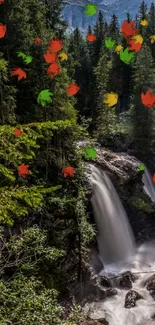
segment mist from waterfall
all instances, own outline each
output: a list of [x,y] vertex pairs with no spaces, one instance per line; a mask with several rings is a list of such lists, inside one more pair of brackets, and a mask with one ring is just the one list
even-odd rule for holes
[[145,192],[149,195],[153,203],[154,201],[155,203],[155,184],[153,183],[151,175],[148,169],[146,167],[143,175],[142,180],[144,184],[144,188],[143,186]]
[[94,213],[97,229],[97,238],[100,257],[104,265],[124,261],[130,258],[135,254],[136,250],[135,242],[134,238],[126,213],[119,197],[109,177],[106,172],[102,171],[95,167],[96,166],[91,165],[90,167],[92,172],[91,179],[93,190],[92,202]]

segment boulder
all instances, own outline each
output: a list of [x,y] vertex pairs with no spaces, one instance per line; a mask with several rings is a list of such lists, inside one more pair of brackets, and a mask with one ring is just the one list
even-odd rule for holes
[[151,290],[150,293],[150,294],[155,301],[155,290]]
[[117,290],[114,288],[108,288],[105,292],[105,294],[104,299],[108,297],[110,297],[117,294]]
[[153,275],[152,275],[150,279],[148,281],[146,285],[146,289],[149,291],[155,291],[155,274]]
[[119,286],[122,288],[127,289],[131,289],[132,287],[132,282],[136,281],[135,280],[135,276],[129,271],[122,273],[119,283]]
[[155,275],[154,273],[145,284],[146,284],[146,288],[149,292],[153,299],[155,300]]
[[137,292],[133,290],[130,290],[126,295],[125,299],[125,303],[124,307],[126,308],[130,308],[135,307],[136,303],[137,300],[142,299],[144,298]]
[[82,325],[109,325],[109,322],[104,318],[99,319],[95,320],[96,319],[92,320],[94,319],[88,320],[86,320],[79,324]]
[[99,279],[99,283],[102,287],[107,288],[111,288],[112,286],[112,285],[109,279],[105,276],[100,276]]

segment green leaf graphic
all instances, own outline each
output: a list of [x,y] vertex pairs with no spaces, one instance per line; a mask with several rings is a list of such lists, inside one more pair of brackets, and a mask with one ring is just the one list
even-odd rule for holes
[[105,40],[105,44],[107,48],[111,49],[116,45],[116,41],[114,39],[113,41],[111,37]]
[[87,159],[96,158],[97,157],[97,153],[95,148],[85,148],[86,157]]
[[120,58],[123,62],[127,64],[131,63],[131,62],[134,58],[135,57],[135,53],[133,52],[129,52],[128,48],[127,48],[123,51],[122,49],[120,52]]
[[93,3],[91,3],[86,5],[85,4],[85,9],[84,13],[88,15],[88,16],[92,16],[96,14],[97,10],[97,5]]
[[138,168],[140,171],[144,171],[146,167],[144,164],[142,164],[138,166]]
[[42,90],[39,94],[37,100],[37,102],[43,106],[43,107],[49,104],[50,103],[52,103],[52,100],[50,96],[54,96],[52,95],[54,94],[47,89],[46,90]]
[[30,64],[28,63],[32,62],[33,58],[31,56],[26,56],[24,59],[24,61],[26,64]]
[[18,57],[22,57],[23,59],[27,56],[22,52],[17,52]]

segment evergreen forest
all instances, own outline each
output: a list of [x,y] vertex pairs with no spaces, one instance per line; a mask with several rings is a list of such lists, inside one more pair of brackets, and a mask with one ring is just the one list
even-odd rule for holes
[[[80,146],[81,142],[88,143],[92,149],[95,143],[114,152],[124,151],[151,166],[152,170],[155,157],[155,113],[154,109],[155,95],[155,3],[148,7],[143,0],[137,12],[137,17],[132,17],[129,12],[124,19],[129,26],[138,30],[137,35],[139,41],[129,45],[130,41],[121,30],[116,15],[112,16],[109,25],[105,20],[101,11],[97,12],[97,21],[93,29],[91,23],[85,36],[77,29],[69,33],[67,24],[62,17],[62,12],[65,5],[65,0],[0,0],[0,325],[80,325],[86,318],[77,302],[71,294],[71,288],[80,285],[87,270],[87,264],[90,248],[96,244],[96,227],[89,214],[89,190],[86,179],[85,166],[89,158],[95,160],[91,150],[85,151],[86,147]],[[108,105],[104,98],[110,93],[117,99],[112,105]],[[124,50],[129,49],[125,59]],[[139,47],[133,46],[138,43]]]

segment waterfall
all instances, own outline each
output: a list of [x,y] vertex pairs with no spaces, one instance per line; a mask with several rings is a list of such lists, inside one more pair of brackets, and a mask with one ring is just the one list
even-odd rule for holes
[[110,264],[115,263],[126,260],[134,255],[136,250],[135,245],[133,234],[125,211],[118,195],[107,173],[102,171],[95,167],[96,166],[91,165],[91,172],[92,170],[91,179],[94,193],[92,197],[92,202],[96,223],[98,235],[97,236],[98,245],[100,257],[103,264]]
[[143,187],[145,191],[150,197],[153,203],[154,201],[155,203],[155,185],[152,180],[151,174],[149,172],[147,168],[146,167],[143,175],[142,180],[144,184],[144,187]]
[[[98,232],[97,237],[100,256],[104,265],[104,269],[99,274],[113,279],[113,285],[117,290],[117,294],[109,298],[99,301],[86,304],[84,308],[88,308],[90,318],[94,319],[101,318],[106,318],[110,325],[155,325],[155,318],[153,319],[155,312],[155,302],[146,287],[146,282],[155,272],[155,245],[152,243],[145,243],[136,249],[132,231],[129,224],[127,216],[119,197],[111,181],[106,172],[102,172],[91,164],[91,180],[94,193],[92,199],[92,203]],[[137,278],[132,284],[132,289],[139,293],[144,298],[136,301],[136,306],[128,309],[124,307],[125,299],[128,289],[119,288],[118,279],[114,276],[119,276],[122,272],[130,270],[132,273],[136,273]],[[149,173],[146,169],[143,180],[147,193],[154,198],[154,187]]]

